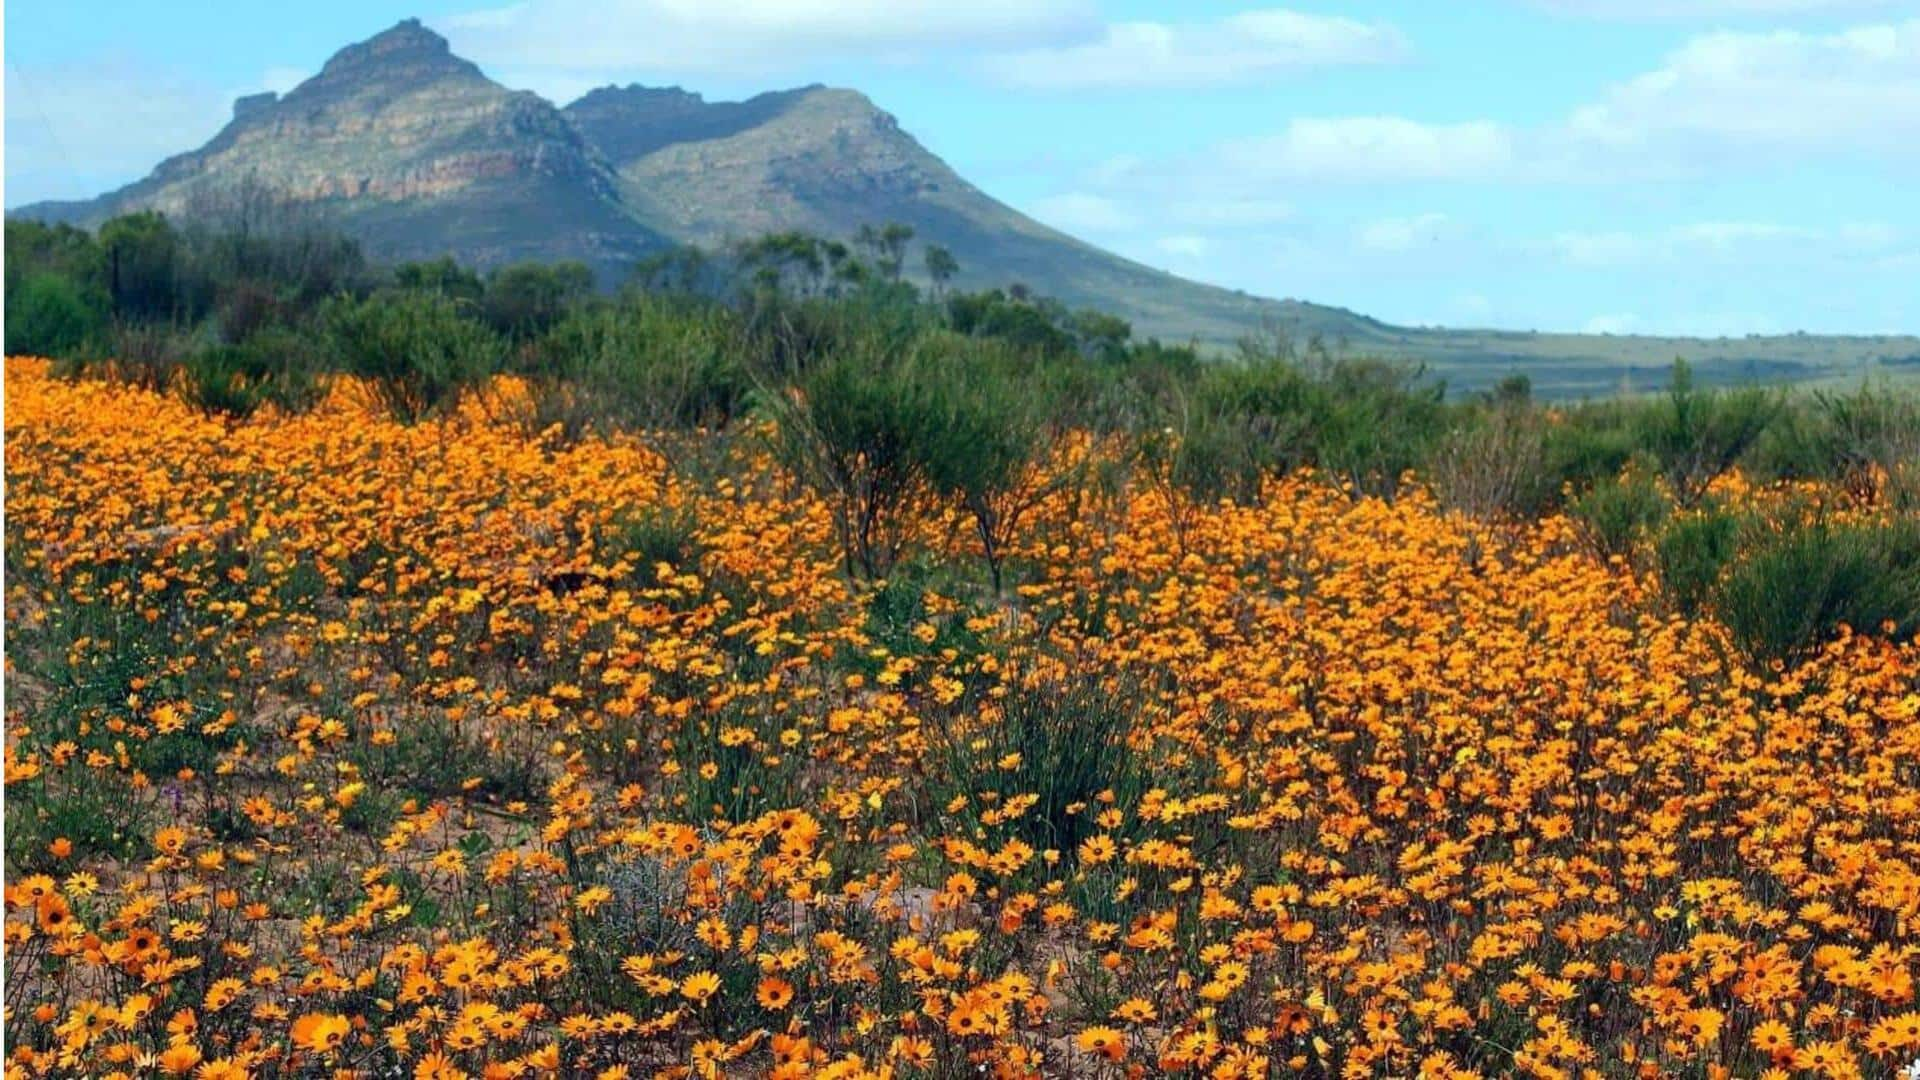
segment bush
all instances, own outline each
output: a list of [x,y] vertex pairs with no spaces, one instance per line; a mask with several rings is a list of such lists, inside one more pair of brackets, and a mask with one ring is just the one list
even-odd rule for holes
[[204,412],[243,420],[266,402],[260,387],[267,374],[254,355],[238,345],[214,345],[191,354],[183,365],[184,375],[183,393],[191,403]]
[[1591,545],[1602,558],[1629,558],[1644,537],[1664,520],[1669,510],[1668,501],[1654,480],[1642,469],[1629,469],[1622,476],[1599,484],[1573,501],[1569,509]]
[[1307,365],[1296,361],[1290,349],[1247,344],[1238,362],[1207,367],[1186,381],[1173,381],[1161,423],[1149,428],[1142,443],[1148,466],[1158,478],[1203,503],[1229,497],[1244,502],[1255,499],[1266,476],[1313,464],[1338,478],[1358,494],[1394,495],[1403,473],[1424,461],[1444,428],[1443,387],[1423,385],[1421,371],[1375,360],[1335,360],[1316,352]]
[[1737,517],[1715,506],[1704,506],[1695,511],[1674,517],[1662,531],[1655,544],[1655,555],[1663,589],[1676,610],[1690,618],[1699,614],[1708,603],[1717,587],[1722,570],[1736,553],[1741,531],[1741,522]]
[[971,520],[996,594],[1002,590],[1002,565],[1007,551],[1016,540],[1022,519],[1053,489],[1070,478],[1062,475],[1041,481],[1033,472],[1047,444],[1046,405],[1006,348],[954,338],[943,342],[942,354],[931,358],[928,376],[935,384],[928,398],[935,411],[915,450],[933,491],[956,501]]
[[1190,394],[1177,402],[1172,441],[1150,436],[1144,447],[1154,468],[1164,471],[1171,483],[1202,503],[1230,497],[1246,504],[1256,500],[1266,476],[1291,471],[1315,459],[1316,389],[1299,368],[1285,361],[1254,357],[1237,364],[1218,366],[1200,374]]
[[1576,495],[1619,476],[1636,454],[1636,429],[1645,406],[1640,403],[1616,400],[1597,403],[1586,403],[1567,410],[1548,413],[1543,433],[1541,489],[1549,503],[1556,502],[1562,494]]
[[592,293],[594,285],[592,271],[580,262],[562,262],[553,264],[523,263],[496,270],[489,279],[481,305],[482,318],[494,331],[516,341],[528,340],[545,334],[578,301]]
[[570,439],[591,431],[719,428],[746,410],[754,387],[742,359],[742,339],[726,310],[701,301],[633,295],[617,303],[576,308],[556,324],[537,349],[538,365],[527,373],[535,395],[532,421],[540,430],[558,424]]
[[58,357],[76,354],[103,330],[105,321],[101,305],[74,279],[48,272],[38,272],[27,276],[7,297],[5,327],[5,350],[7,354]]
[[1920,465],[1920,397],[1897,393],[1884,385],[1862,387],[1854,393],[1845,395],[1816,392],[1814,398],[1816,417],[1814,443],[1820,459],[1829,463],[1836,477],[1859,484],[1869,483],[1875,470],[1891,475]]
[[106,287],[116,314],[135,321],[150,322],[174,319],[180,315],[179,265],[182,245],[180,235],[161,213],[148,211],[119,216],[105,222],[98,231]]
[[1080,842],[1099,830],[1094,820],[1107,805],[1131,806],[1156,780],[1127,741],[1144,697],[1137,686],[1091,678],[1070,678],[1057,682],[1013,687],[988,713],[986,723],[940,724],[934,742],[941,775],[932,779],[935,801],[956,805],[965,794],[964,809],[975,814],[997,805],[972,787],[985,778],[1002,798],[1018,794],[1038,797],[1033,808],[1010,823],[1014,833],[1038,850],[1053,849],[1072,859]]
[[463,314],[454,301],[442,295],[382,293],[362,301],[344,297],[331,301],[322,313],[336,360],[346,372],[367,380],[381,402],[396,419],[410,423],[450,407],[464,389],[493,374],[501,366],[502,344],[486,327]]
[[320,361],[309,341],[295,331],[274,328],[259,331],[240,344],[209,346],[190,355],[184,363],[183,390],[188,400],[203,411],[242,420],[269,403],[288,413],[305,412],[318,402],[325,390]]
[[1424,371],[1384,361],[1363,359],[1335,361],[1324,373],[1313,430],[1317,466],[1344,480],[1356,493],[1393,497],[1404,473],[1426,460],[1445,427],[1444,386],[1424,384]]
[[1524,404],[1510,400],[1464,414],[1440,442],[1426,470],[1441,501],[1479,520],[1491,520],[1505,515],[1534,512],[1544,505],[1552,494],[1544,482],[1545,426],[1539,414]]
[[884,575],[903,548],[908,504],[926,482],[927,440],[947,411],[935,397],[937,387],[912,356],[898,358],[865,351],[828,360],[803,373],[775,405],[780,420],[776,448],[784,465],[830,503],[847,570],[870,578]]
[[1772,392],[1756,388],[1719,392],[1696,389],[1689,365],[1676,360],[1665,400],[1640,414],[1639,443],[1659,465],[1678,504],[1691,507],[1714,480],[1727,471],[1753,446],[1781,409],[1781,398]]
[[1787,662],[1815,648],[1843,624],[1862,632],[1874,632],[1889,624],[1895,636],[1905,637],[1920,629],[1920,521],[1905,519],[1882,524],[1836,524],[1817,520],[1774,523],[1756,531],[1746,542],[1746,550],[1730,564],[1714,593],[1714,611],[1746,654],[1762,662]]

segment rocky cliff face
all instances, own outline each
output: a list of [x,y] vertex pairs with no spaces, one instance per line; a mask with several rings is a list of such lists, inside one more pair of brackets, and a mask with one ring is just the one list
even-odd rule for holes
[[634,86],[597,90],[566,108],[566,113],[617,168],[627,202],[661,229],[706,245],[778,229],[798,228],[836,236],[885,220],[913,220],[896,216],[915,200],[972,190],[954,172],[905,133],[894,118],[857,92],[816,86],[762,95],[744,102],[707,104],[696,95]]
[[[581,257],[601,262],[659,244],[659,238],[632,220],[620,205],[617,178],[605,160],[555,107],[532,93],[506,90],[450,51],[446,41],[413,19],[337,53],[318,74],[282,96],[254,95],[237,100],[231,122],[203,148],[164,161],[149,177],[70,216],[93,219],[148,208],[182,218],[215,215],[242,182],[284,203],[313,206],[364,237],[378,253],[393,257],[438,254],[450,249],[481,265],[532,257]],[[449,219],[467,221],[468,236],[440,232]],[[354,226],[369,216],[383,222],[379,232]],[[564,231],[559,235],[524,228],[536,222]]]

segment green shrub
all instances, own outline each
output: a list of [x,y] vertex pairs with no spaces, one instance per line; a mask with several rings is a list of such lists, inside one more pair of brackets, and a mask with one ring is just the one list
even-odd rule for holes
[[719,428],[746,410],[754,388],[743,359],[743,340],[729,313],[714,304],[693,300],[632,295],[616,303],[578,307],[561,319],[538,345],[538,365],[527,374],[535,396],[531,422],[541,430],[557,424],[570,439],[592,431]]
[[1641,469],[1630,468],[1619,477],[1598,484],[1570,504],[1569,511],[1596,552],[1603,558],[1625,558],[1632,555],[1643,538],[1664,520],[1669,511],[1669,503],[1654,479]]
[[1404,473],[1426,460],[1445,428],[1444,386],[1425,382],[1423,369],[1378,360],[1338,360],[1328,368],[1320,381],[1319,407],[1311,425],[1317,466],[1348,483],[1357,493],[1393,497]]
[[1833,474],[1843,479],[1863,479],[1876,468],[1891,473],[1920,464],[1920,396],[1897,392],[1885,385],[1863,387],[1851,394],[1816,393],[1813,398],[1817,417],[1815,443],[1822,460],[1832,463]]
[[1150,457],[1165,456],[1155,466],[1166,470],[1172,483],[1202,503],[1229,497],[1247,504],[1255,500],[1265,479],[1272,474],[1289,472],[1315,460],[1315,424],[1320,407],[1316,386],[1291,362],[1253,356],[1239,363],[1221,365],[1204,371],[1176,406],[1173,441],[1150,438],[1144,446]]
[[1759,529],[1745,542],[1745,550],[1729,564],[1714,594],[1713,609],[1743,651],[1761,662],[1789,661],[1817,647],[1842,624],[1870,634],[1889,624],[1898,638],[1920,631],[1920,522],[1910,518],[1882,524],[1835,524],[1819,520],[1778,522]]
[[208,414],[243,419],[270,403],[286,413],[300,413],[315,406],[325,391],[320,359],[309,340],[293,330],[267,327],[239,344],[216,344],[194,351],[183,363],[182,390],[189,402]]
[[1022,519],[1067,477],[1037,478],[1034,472],[1049,436],[1045,403],[1005,346],[947,337],[925,361],[925,377],[933,384],[927,398],[934,411],[914,449],[933,492],[956,501],[972,522],[995,593],[1002,591],[1004,555],[1017,539]]
[[190,403],[204,412],[244,420],[266,402],[262,386],[268,374],[255,355],[241,346],[221,344],[201,349],[188,357],[184,364],[183,392]]
[[1655,542],[1655,556],[1663,589],[1676,610],[1689,618],[1698,615],[1708,603],[1717,587],[1722,571],[1737,551],[1742,525],[1738,517],[1716,506],[1704,505],[1693,511],[1678,515],[1669,521]]
[[1556,502],[1563,492],[1575,496],[1619,476],[1635,455],[1638,418],[1647,406],[1636,402],[1617,400],[1584,404],[1549,416],[1543,432],[1541,487],[1550,503]]
[[925,485],[929,441],[948,412],[939,398],[940,385],[923,367],[919,357],[863,352],[844,354],[816,364],[800,375],[788,392],[769,394],[780,422],[775,446],[782,463],[830,504],[846,568],[871,578],[883,576],[903,549],[906,509]]
[[[1077,677],[1035,686],[1015,686],[995,703],[998,717],[983,723],[974,719],[937,721],[933,738],[935,760],[943,765],[938,776],[928,778],[936,804],[954,805],[964,795],[962,813],[976,816],[1014,795],[1037,795],[1035,806],[1009,824],[1014,834],[1040,850],[1053,849],[1072,860],[1080,842],[1099,830],[1094,820],[1107,805],[1131,806],[1156,780],[1127,741],[1142,706],[1142,689],[1129,683]],[[973,711],[982,708],[977,700],[963,698]],[[989,791],[999,798],[982,799]]]
[[409,423],[450,408],[462,391],[499,370],[503,350],[500,341],[486,327],[465,315],[455,301],[438,294],[381,293],[362,301],[342,296],[328,303],[322,315],[336,360],[346,372],[367,380],[384,406],[397,419]]
[[1713,481],[1731,468],[1757,441],[1782,408],[1780,395],[1757,387],[1723,392],[1696,388],[1690,368],[1684,361],[1676,361],[1665,399],[1639,414],[1639,445],[1657,462],[1678,504],[1691,507]]
[[580,262],[561,262],[553,264],[523,263],[501,268],[489,277],[481,304],[482,319],[496,332],[517,342],[542,336],[563,317],[571,307],[593,292],[594,282],[591,270]]
[[48,272],[29,274],[7,297],[5,324],[5,350],[8,355],[62,357],[74,355],[104,330],[105,318],[100,304],[74,279]]

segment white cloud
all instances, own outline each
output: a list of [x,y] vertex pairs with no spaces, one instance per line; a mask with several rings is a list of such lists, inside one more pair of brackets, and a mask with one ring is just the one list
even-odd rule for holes
[[1203,227],[1253,227],[1276,224],[1293,219],[1296,209],[1286,200],[1254,197],[1222,197],[1215,199],[1195,199],[1174,203],[1168,211],[1170,217],[1185,224]]
[[1583,266],[1609,266],[1629,262],[1641,256],[1645,246],[1642,238],[1626,232],[1583,232],[1574,231],[1555,234],[1549,240],[1549,247],[1567,262]]
[[1226,166],[1250,174],[1321,180],[1384,181],[1491,178],[1508,170],[1514,160],[1514,138],[1506,127],[1486,120],[1434,125],[1391,115],[1295,119],[1279,134],[1243,138],[1225,143],[1220,152]]
[[1130,229],[1138,225],[1138,219],[1118,202],[1108,197],[1082,192],[1069,192],[1043,198],[1032,205],[1031,212],[1036,219],[1070,233],[1079,230],[1094,232],[1115,232]]
[[611,77],[623,73],[715,73],[759,76],[826,58],[903,56],[960,50],[1010,50],[1086,41],[1099,33],[1100,21],[1091,0],[971,0],[958,4],[935,0],[743,0],[723,4],[705,0],[523,0],[517,3],[455,15],[437,23],[457,52],[485,66],[529,78],[539,90],[553,78]]
[[1639,316],[1631,313],[1598,314],[1590,318],[1583,324],[1581,332],[1589,334],[1610,334],[1617,335],[1633,333],[1640,324]]
[[1767,222],[1737,221],[1709,221],[1679,226],[1672,231],[1671,238],[1683,245],[1725,251],[1739,246],[1813,239],[1823,235],[1816,230]]
[[1559,13],[1598,18],[1643,19],[1676,19],[1817,14],[1888,6],[1889,0],[1534,0],[1535,6]]
[[1902,23],[1864,26],[1824,35],[1792,31],[1711,33],[1695,37],[1667,57],[1660,67],[1610,88],[1600,100],[1575,110],[1566,130],[1574,140],[1608,152],[1697,157],[1700,153],[1743,149],[1767,152],[1842,149],[1912,153],[1920,137],[1920,18]]
[[1211,244],[1205,237],[1191,234],[1177,234],[1161,237],[1155,244],[1163,253],[1180,258],[1193,259],[1203,258],[1211,249]]
[[1439,213],[1428,213],[1412,217],[1387,218],[1366,223],[1355,231],[1355,241],[1358,247],[1369,252],[1388,253],[1402,253],[1421,245],[1438,241],[1453,223],[1447,215]]
[[265,70],[261,76],[260,85],[262,89],[283,94],[293,89],[312,75],[312,71],[286,66],[275,66]]
[[1097,40],[1064,46],[1024,50],[987,58],[982,67],[995,79],[1015,86],[1046,89],[1193,87],[1239,84],[1310,68],[1391,63],[1404,59],[1411,52],[1403,35],[1392,26],[1337,16],[1308,14],[1282,9],[1265,9],[1238,13],[1209,23],[1126,22],[1109,25]]
[[1702,221],[1641,232],[1561,232],[1551,237],[1546,247],[1564,263],[1587,268],[1617,267],[1631,264],[1680,263],[1693,267],[1710,260],[1746,266],[1767,260],[1833,258],[1897,255],[1910,240],[1906,231],[1884,223],[1849,223],[1831,227],[1814,227],[1759,221]]
[[1895,248],[1902,243],[1903,235],[1901,230],[1889,224],[1876,222],[1856,222],[1842,225],[1836,232],[1841,243],[1852,250],[1875,253]]

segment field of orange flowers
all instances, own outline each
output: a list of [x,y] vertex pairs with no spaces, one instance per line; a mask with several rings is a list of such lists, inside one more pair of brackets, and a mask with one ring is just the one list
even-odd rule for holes
[[[1274,480],[1258,506],[1172,506],[1172,493],[1124,478],[1054,487],[1023,528],[1005,596],[986,589],[958,517],[930,506],[912,523],[914,556],[880,584],[845,577],[829,509],[785,479],[752,433],[681,442],[543,440],[481,409],[408,427],[384,419],[343,388],[311,415],[227,423],[124,385],[54,380],[40,362],[6,366],[6,1076],[1270,1076],[1890,1076],[1920,1056],[1920,645],[1850,635],[1792,670],[1755,670],[1712,623],[1671,617],[1632,569],[1595,560],[1562,517],[1492,529],[1443,512],[1415,486],[1391,503],[1355,499],[1308,476]],[[1055,453],[1060,470],[1109,452],[1080,440]]]

